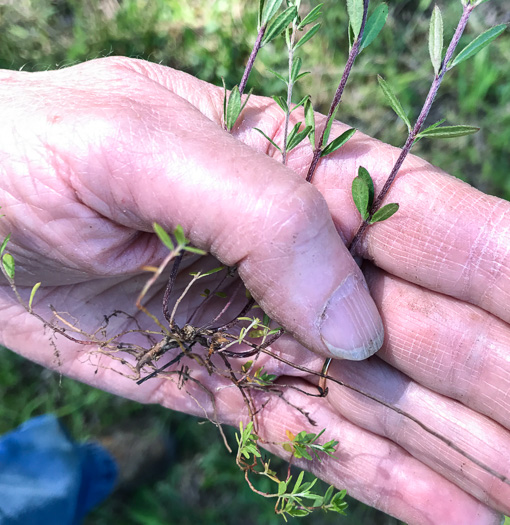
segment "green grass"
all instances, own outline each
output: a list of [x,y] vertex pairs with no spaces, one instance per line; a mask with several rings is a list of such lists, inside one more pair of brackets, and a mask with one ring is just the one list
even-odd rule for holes
[[[196,419],[155,406],[145,406],[121,399],[59,376],[26,361],[5,350],[0,350],[0,399],[0,434],[35,415],[50,412],[58,414],[79,441],[102,435],[110,429],[142,416],[158,431],[172,436],[178,454],[167,477],[153,485],[141,485],[133,494],[113,496],[87,519],[88,524],[223,524],[237,523],[270,524],[283,522],[273,515],[271,504],[252,494],[244,484],[232,456],[228,455],[214,426],[198,424]],[[143,58],[184,70],[220,86],[222,76],[230,87],[238,82],[256,35],[256,2],[221,0],[213,2],[183,2],[179,0],[94,0],[22,0],[0,7],[0,68],[36,71],[68,65],[104,55],[121,55]],[[449,124],[470,124],[483,128],[478,135],[442,142],[421,141],[414,152],[485,191],[509,199],[510,89],[510,36],[508,31],[487,49],[446,77],[430,121],[446,117]],[[385,103],[375,80],[378,73],[388,80],[410,114],[416,116],[432,78],[427,46],[428,21],[433,3],[429,0],[391,1],[389,22],[378,40],[359,58],[340,109],[339,118],[384,141],[400,146],[405,138],[405,130]],[[310,92],[316,108],[326,113],[347,55],[346,15],[342,2],[325,1],[326,15],[320,35],[302,48],[303,68],[313,72],[295,97]],[[268,95],[281,93],[281,85],[267,69],[285,70],[285,58],[282,43],[275,43],[262,50],[250,81],[255,93]],[[398,521],[352,501],[346,520],[335,515],[305,519],[302,523],[394,524]],[[503,22],[506,0],[493,0],[481,7],[473,18],[466,41],[491,24]],[[452,34],[459,12],[458,3],[441,1],[447,36]]]

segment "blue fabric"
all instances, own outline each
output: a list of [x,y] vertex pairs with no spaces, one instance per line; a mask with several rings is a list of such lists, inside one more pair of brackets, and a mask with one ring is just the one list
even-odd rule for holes
[[0,437],[0,525],[39,525],[44,524],[79,525],[86,514],[112,492],[117,478],[117,466],[110,454],[100,445],[92,443],[78,444],[73,441],[53,415],[44,415],[29,420],[16,429]]

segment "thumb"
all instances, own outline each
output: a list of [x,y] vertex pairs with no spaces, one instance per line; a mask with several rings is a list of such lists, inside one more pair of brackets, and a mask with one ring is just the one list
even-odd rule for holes
[[[94,175],[83,176],[83,184],[88,186],[83,199],[100,188],[102,198],[110,203],[102,211],[123,224],[147,230],[154,220],[169,230],[180,224],[194,245],[207,250],[227,265],[237,265],[242,279],[263,310],[309,349],[326,356],[355,360],[364,359],[378,350],[383,340],[382,322],[359,269],[338,235],[325,201],[319,191],[280,163],[237,140],[188,102],[162,85],[133,72],[129,84],[130,95],[137,103],[123,104],[124,112],[115,111],[115,135],[97,139],[108,145],[108,162],[95,166]],[[104,110],[94,118],[104,118],[111,123],[111,116]],[[118,95],[127,96],[125,80]],[[96,130],[111,129],[111,126],[93,126]],[[211,89],[207,84],[201,83],[203,90]],[[172,74],[168,68],[160,68],[167,74]],[[109,85],[108,92],[111,98],[113,88]],[[102,168],[103,180],[97,181]],[[111,176],[122,172],[122,178]]]

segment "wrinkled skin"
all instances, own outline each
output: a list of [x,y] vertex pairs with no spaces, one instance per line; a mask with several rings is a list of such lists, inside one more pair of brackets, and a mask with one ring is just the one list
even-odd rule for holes
[[[351,275],[360,283],[359,270],[344,246],[359,226],[359,217],[350,198],[350,184],[359,164],[367,167],[380,189],[398,151],[358,132],[344,148],[320,163],[312,186],[303,181],[312,153],[305,143],[291,154],[288,168],[282,167],[255,126],[279,141],[282,131],[281,111],[267,98],[253,97],[232,137],[221,129],[222,91],[178,71],[141,61],[108,57],[59,71],[38,73],[0,72],[1,127],[0,170],[1,234],[13,233],[9,248],[17,263],[16,281],[24,298],[36,281],[43,281],[33,306],[42,316],[51,317],[48,304],[75,317],[83,330],[94,331],[115,308],[133,313],[146,328],[154,329],[152,321],[135,310],[134,301],[147,277],[140,267],[160,264],[167,252],[151,231],[154,220],[170,231],[179,223],[195,245],[207,250],[227,265],[238,265],[241,277],[262,306],[292,334],[280,338],[270,350],[309,369],[320,370],[329,351],[324,337],[353,352],[373,353],[380,320],[363,285],[355,286],[348,302],[361,305],[359,319],[343,327],[340,313],[325,332],[321,324],[328,297]],[[504,476],[510,476],[510,203],[477,191],[415,157],[408,159],[387,200],[401,204],[396,216],[369,229],[359,249],[368,286],[385,325],[384,345],[377,355],[362,361],[334,361],[329,374],[405,410]],[[309,397],[297,390],[286,389],[286,400],[310,412],[317,427],[283,400],[273,396],[259,416],[260,432],[269,441],[283,441],[286,431],[327,429],[325,438],[339,440],[338,458],[305,465],[310,471],[361,500],[414,525],[495,524],[510,510],[510,486],[480,469],[400,414],[330,381],[326,398]],[[122,370],[120,364],[88,356],[95,347],[83,347],[57,335],[58,356],[50,341],[51,332],[19,305],[8,286],[3,284],[0,297],[1,343],[30,359],[92,385],[138,401],[211,417],[232,425],[248,417],[241,393],[222,377],[212,376],[189,360],[193,375],[206,389],[191,381],[181,390],[175,381],[157,377],[139,386],[111,369]],[[316,393],[317,377],[263,356],[259,362],[282,383]],[[219,264],[209,258],[185,260],[175,288],[181,291],[189,280],[190,265],[197,269]],[[144,298],[149,309],[161,318],[162,282]],[[113,333],[131,326],[121,315],[107,327]],[[181,323],[194,300],[190,293],[177,320]],[[211,301],[203,322],[220,308]],[[332,131],[337,136],[347,127],[337,122]]]

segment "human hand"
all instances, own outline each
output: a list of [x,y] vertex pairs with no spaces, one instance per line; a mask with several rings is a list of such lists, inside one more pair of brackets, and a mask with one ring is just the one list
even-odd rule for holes
[[[17,262],[16,281],[20,288],[42,281],[33,308],[49,317],[48,303],[76,318],[82,331],[92,333],[103,323],[103,317],[120,308],[134,315],[134,299],[148,277],[139,268],[159,264],[167,252],[152,232],[153,220],[170,231],[179,223],[194,244],[211,252],[227,265],[237,264],[243,280],[265,310],[295,336],[282,336],[270,350],[308,369],[320,371],[328,351],[356,358],[366,357],[378,347],[381,331],[376,311],[340,238],[351,239],[360,221],[350,197],[350,184],[359,164],[367,168],[380,188],[397,151],[359,134],[333,156],[323,159],[311,187],[302,181],[312,155],[307,146],[299,147],[288,160],[292,171],[266,155],[267,141],[252,129],[257,126],[274,138],[281,132],[279,111],[270,100],[253,97],[232,137],[220,129],[222,91],[177,71],[144,62],[116,58],[99,60],[55,72],[36,73],[2,72],[0,94],[4,102],[1,194],[3,235],[12,232],[11,250]],[[359,362],[335,362],[330,375],[403,410],[506,477],[509,473],[509,342],[509,238],[504,219],[510,211],[509,203],[484,195],[416,158],[408,160],[392,190],[392,199],[402,207],[393,219],[368,229],[359,254],[372,261],[365,273],[386,328],[386,341],[377,358]],[[498,523],[497,511],[510,512],[510,487],[465,459],[408,418],[331,381],[327,398],[314,398],[289,388],[286,400],[312,414],[318,429],[327,428],[325,438],[340,440],[338,459],[305,467],[359,499],[414,524]],[[151,402],[235,424],[247,414],[241,394],[226,381],[189,362],[195,382],[180,390],[176,383],[157,377],[139,386],[119,373],[123,366],[100,355],[94,368],[84,348],[56,335],[56,352],[47,329],[18,304],[6,285],[0,298],[3,344],[40,363],[98,387],[143,402]],[[308,421],[281,398],[272,398],[258,417],[264,439],[282,442],[286,428],[295,432],[307,427]],[[316,377],[265,356],[259,362],[282,382],[315,392]],[[338,311],[327,310],[334,327],[320,325],[330,296],[350,274],[354,294],[344,302],[329,301]],[[187,285],[191,266],[198,270],[218,265],[210,258],[189,261],[175,286],[177,294]],[[153,287],[147,296],[148,309],[159,315],[162,288]],[[114,333],[134,326],[125,318],[111,318],[108,330]],[[181,316],[192,309],[197,299],[187,296]],[[218,311],[210,301],[201,322]],[[153,328],[150,319],[137,313],[138,323]]]

